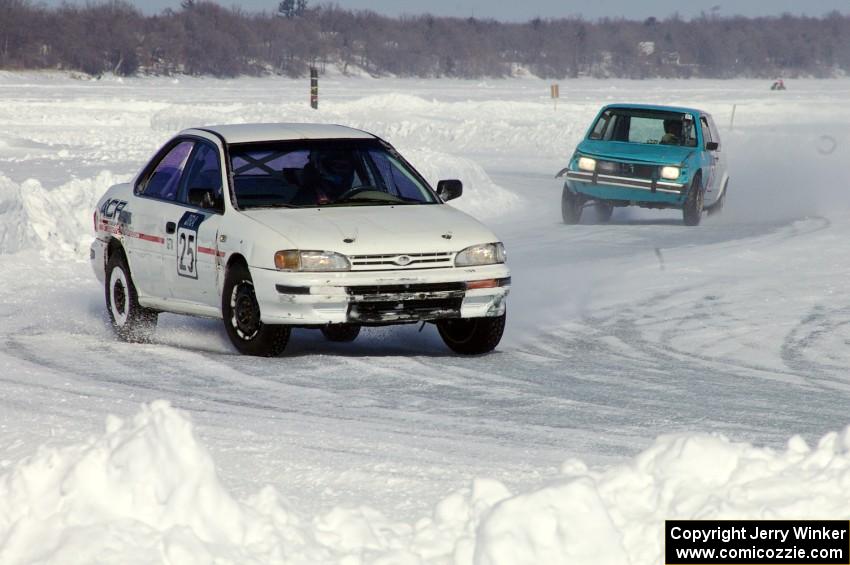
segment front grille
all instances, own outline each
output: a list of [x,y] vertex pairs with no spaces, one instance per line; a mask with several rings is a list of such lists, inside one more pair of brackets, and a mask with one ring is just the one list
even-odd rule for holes
[[345,288],[350,298],[348,316],[352,322],[381,324],[393,322],[420,321],[460,317],[461,306],[466,292],[466,285],[462,282],[406,284],[355,286]]
[[411,322],[460,317],[463,297],[455,297],[451,298],[434,298],[393,301],[367,302],[349,304],[348,319],[353,322],[368,323]]
[[643,164],[623,163],[611,161],[599,160],[597,163],[597,172],[600,174],[625,177],[630,178],[649,179],[658,177],[658,165],[653,165]]
[[421,269],[452,267],[453,263],[453,252],[434,252],[432,253],[406,253],[371,255],[353,255],[349,257],[353,271],[378,270]]
[[386,285],[379,285],[357,286],[346,287],[346,292],[350,295],[357,295],[364,296],[382,294],[421,293],[448,292],[466,291],[466,284],[462,282],[451,282],[449,283],[404,284]]

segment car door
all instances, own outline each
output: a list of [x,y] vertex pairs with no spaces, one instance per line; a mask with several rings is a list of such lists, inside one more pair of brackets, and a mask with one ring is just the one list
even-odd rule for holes
[[701,128],[703,136],[703,144],[702,148],[703,156],[703,185],[705,188],[704,200],[706,205],[711,205],[717,198],[717,177],[718,151],[708,149],[709,144],[715,142],[714,137],[714,133],[710,126],[708,117],[705,114],[700,117]]
[[176,202],[168,216],[165,267],[170,284],[172,298],[183,302],[218,308],[220,304],[217,281],[220,270],[220,259],[223,255],[218,249],[218,233],[223,212],[223,179],[221,161],[218,147],[205,140],[198,140],[180,183]]
[[172,214],[182,173],[195,144],[193,140],[177,138],[165,146],[154,158],[138,180],[134,189],[136,198],[124,208],[126,221],[124,227],[125,239],[134,280],[142,294],[161,299],[168,297],[170,293],[164,271],[164,260],[168,245],[166,225],[167,219]]
[[727,154],[721,141],[717,127],[711,115],[706,116],[713,141],[718,144],[717,149],[712,153],[715,161],[715,169],[714,174],[715,184],[714,188],[715,195],[715,199],[720,198],[725,187],[726,180],[728,177],[728,169]]

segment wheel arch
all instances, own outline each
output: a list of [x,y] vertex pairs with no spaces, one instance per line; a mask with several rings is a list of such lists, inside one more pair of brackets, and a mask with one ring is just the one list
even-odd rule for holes
[[225,279],[231,270],[234,266],[239,265],[243,266],[250,271],[249,265],[247,260],[245,256],[240,253],[236,252],[231,254],[227,261],[225,268]]
[[129,259],[122,241],[115,237],[109,237],[104,255],[104,269],[108,265],[110,260],[114,255],[116,253],[122,253],[129,268]]
[[703,188],[702,184],[704,176],[703,174],[703,170],[704,169],[700,168],[694,173],[693,179],[698,179],[700,184],[700,187]]

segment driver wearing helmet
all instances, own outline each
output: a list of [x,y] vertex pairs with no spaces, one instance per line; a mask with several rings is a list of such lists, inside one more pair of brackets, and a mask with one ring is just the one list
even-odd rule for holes
[[315,175],[315,190],[317,204],[326,204],[334,202],[352,186],[355,170],[351,152],[337,149],[318,149],[312,151],[309,158],[309,164]]

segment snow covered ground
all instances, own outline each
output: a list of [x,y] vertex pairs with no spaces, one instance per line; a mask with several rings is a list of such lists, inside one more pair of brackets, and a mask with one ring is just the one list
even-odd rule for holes
[[[306,82],[277,79],[140,79],[77,81],[61,74],[0,74],[0,461],[0,562],[5,563],[535,563],[659,563],[664,518],[845,518],[850,512],[850,416],[850,264],[846,252],[850,234],[850,81],[789,81],[787,92],[770,92],[763,81],[567,81],[555,111],[544,80],[440,81],[335,77],[321,82],[321,110],[308,110]],[[431,327],[366,330],[354,344],[327,344],[316,332],[296,331],[286,355],[272,360],[237,356],[218,322],[163,315],[154,345],[119,344],[106,324],[102,293],[87,265],[92,205],[109,184],[127,179],[173,132],[192,125],[249,121],[325,121],[365,128],[390,140],[430,179],[461,177],[467,190],[457,205],[489,223],[506,241],[514,282],[506,337],[495,354],[473,359],[451,356]],[[563,226],[559,218],[560,184],[554,178],[600,105],[613,100],[697,105],[715,114],[730,161],[732,180],[725,214],[686,229],[675,211],[617,210],[610,225]]]

